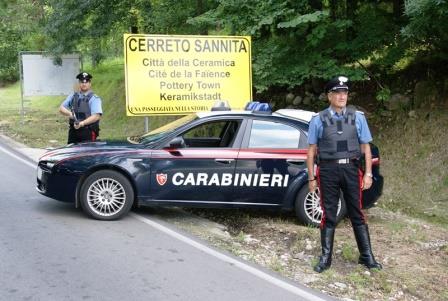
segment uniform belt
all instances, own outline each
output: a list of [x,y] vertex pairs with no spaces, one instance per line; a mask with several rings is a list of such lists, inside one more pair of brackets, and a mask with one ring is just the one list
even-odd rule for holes
[[357,164],[359,163],[359,159],[357,158],[341,158],[343,159],[325,160],[320,160],[320,163],[323,164],[329,163],[330,164]]

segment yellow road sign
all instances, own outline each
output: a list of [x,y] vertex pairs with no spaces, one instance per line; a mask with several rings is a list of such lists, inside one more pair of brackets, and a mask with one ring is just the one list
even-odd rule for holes
[[165,115],[184,114],[201,111],[209,111],[217,100],[227,100],[232,109],[242,109],[252,98],[251,43],[251,38],[247,36],[197,36],[124,34],[124,43],[127,116]]

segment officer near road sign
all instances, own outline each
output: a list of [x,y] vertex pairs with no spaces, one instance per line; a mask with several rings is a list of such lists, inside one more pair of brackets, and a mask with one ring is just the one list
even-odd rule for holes
[[[360,255],[358,263],[370,268],[382,269],[381,264],[376,261],[372,252],[368,227],[362,209],[362,190],[371,188],[372,182],[372,157],[369,143],[373,140],[365,117],[362,112],[355,110],[352,106],[347,107],[347,102],[349,89],[347,76],[339,76],[329,81],[325,88],[330,106],[317,114],[312,118],[309,125],[308,140],[309,145],[307,159],[309,190],[314,191],[319,187],[323,215],[320,227],[322,254],[314,270],[320,273],[327,269],[331,266],[334,236],[337,223],[336,219],[339,200],[341,190],[343,195],[354,232]],[[366,158],[364,172],[361,168],[360,160],[362,155]],[[316,172],[314,166],[317,161],[317,167]]]
[[64,100],[59,109],[59,112],[63,115],[69,117],[69,121],[68,144],[82,142],[95,141],[99,135],[99,124],[102,114],[102,105],[101,98],[94,94],[91,90],[91,83],[92,75],[86,72],[81,72],[76,77],[79,82],[79,92],[75,92],[71,94]]

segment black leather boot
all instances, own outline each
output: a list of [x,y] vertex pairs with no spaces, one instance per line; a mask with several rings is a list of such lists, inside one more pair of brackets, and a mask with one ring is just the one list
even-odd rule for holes
[[321,238],[322,254],[319,259],[319,263],[314,267],[314,271],[320,273],[330,268],[332,259],[333,242],[334,240],[335,228],[325,227],[321,230]]
[[367,225],[362,225],[360,226],[355,226],[353,227],[356,240],[360,254],[359,258],[358,263],[363,265],[370,269],[374,268],[378,269],[382,269],[382,265],[376,261],[372,252],[369,233]]

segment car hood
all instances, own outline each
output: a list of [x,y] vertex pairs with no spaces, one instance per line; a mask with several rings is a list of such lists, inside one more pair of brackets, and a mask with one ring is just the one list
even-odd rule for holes
[[49,150],[44,154],[40,157],[39,161],[54,161],[52,162],[63,160],[70,157],[88,155],[102,153],[110,153],[125,152],[134,151],[138,149],[142,149],[145,147],[140,144],[132,144],[126,141],[101,141],[97,142],[92,142],[75,144],[71,144],[64,147]]

